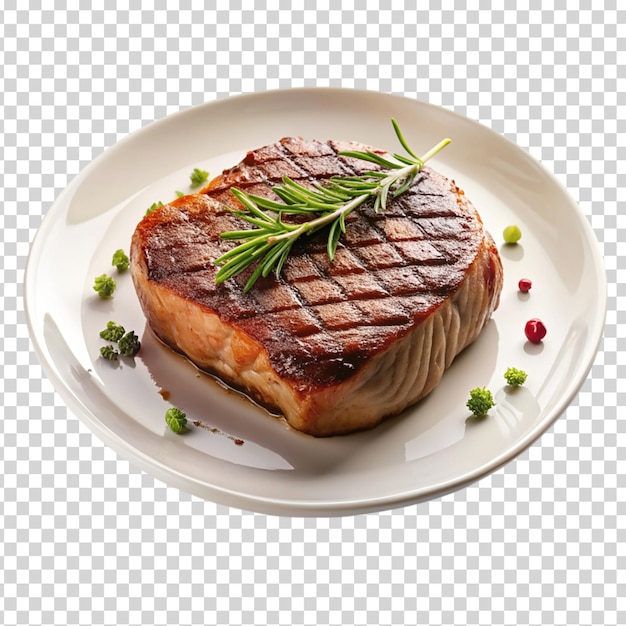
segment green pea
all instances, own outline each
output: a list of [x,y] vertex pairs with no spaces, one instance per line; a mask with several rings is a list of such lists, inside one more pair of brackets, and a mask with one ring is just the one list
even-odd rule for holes
[[509,225],[504,229],[503,233],[503,237],[506,243],[510,243],[512,244],[516,243],[520,240],[522,235],[520,230],[518,226],[514,225]]

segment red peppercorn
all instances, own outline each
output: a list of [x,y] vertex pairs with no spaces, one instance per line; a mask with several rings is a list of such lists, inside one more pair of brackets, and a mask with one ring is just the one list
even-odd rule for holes
[[532,281],[527,278],[523,278],[519,280],[518,287],[519,289],[522,293],[526,293],[531,289],[532,285]]
[[528,340],[533,343],[540,343],[546,335],[547,331],[545,326],[542,321],[536,318],[533,318],[526,323],[525,329],[525,333]]

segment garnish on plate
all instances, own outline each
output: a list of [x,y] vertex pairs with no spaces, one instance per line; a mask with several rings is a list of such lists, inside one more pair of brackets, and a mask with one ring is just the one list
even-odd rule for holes
[[[221,233],[224,239],[243,242],[214,261],[220,268],[216,276],[216,283],[221,283],[239,274],[255,263],[255,269],[243,289],[247,292],[261,276],[266,277],[273,272],[278,277],[295,242],[303,235],[310,235],[329,225],[327,248],[328,258],[334,259],[340,237],[346,230],[346,216],[370,199],[374,199],[374,211],[385,211],[388,198],[394,198],[407,191],[425,163],[450,143],[450,139],[444,139],[421,157],[409,147],[396,121],[392,119],[394,130],[407,155],[393,154],[393,160],[371,151],[343,151],[340,155],[370,162],[382,168],[366,172],[359,176],[331,177],[327,185],[314,184],[310,189],[285,176],[282,184],[271,188],[283,202],[278,202],[231,188],[233,194],[246,209],[232,211],[243,220],[257,227],[249,230],[231,231]],[[282,220],[285,215],[308,215],[312,219],[302,222],[292,223]]]
[[119,340],[118,344],[121,354],[128,357],[134,357],[138,352],[141,346],[138,336],[133,331],[129,331]]
[[170,429],[176,434],[180,434],[186,430],[186,426],[187,422],[186,415],[183,411],[176,407],[171,407],[166,411],[165,416],[165,420]]
[[119,249],[114,252],[112,259],[112,265],[115,266],[118,272],[123,272],[127,270],[130,266],[130,262],[129,258],[126,254],[123,249]]
[[541,320],[537,318],[533,318],[526,323],[525,328],[525,334],[528,340],[532,343],[538,344],[543,340],[547,333],[547,330],[544,324]]
[[506,244],[515,244],[521,239],[522,235],[520,228],[516,225],[508,225],[503,231],[503,238]]
[[126,331],[123,326],[113,321],[109,321],[105,329],[99,332],[99,336],[107,341],[119,344],[117,348],[111,344],[104,346],[100,349],[100,354],[103,359],[114,361],[121,355],[128,357],[134,357],[138,352],[141,346],[139,339],[134,331]]
[[504,374],[504,377],[508,385],[516,387],[524,384],[527,378],[527,373],[524,371],[514,367],[508,367]]
[[479,418],[484,417],[495,404],[491,391],[485,387],[480,387],[470,390],[470,396],[466,404],[467,408],[472,412],[473,416]]
[[194,168],[190,176],[191,186],[195,187],[199,186],[208,180],[209,172],[202,170],[198,168]]
[[152,203],[152,204],[146,211],[145,215],[148,215],[153,212],[157,209],[165,205],[162,203],[164,202],[159,201]]
[[113,321],[108,321],[106,328],[99,332],[99,336],[105,340],[110,341],[117,342],[124,336],[126,332],[123,326],[120,325]]
[[119,350],[115,349],[113,345],[109,344],[100,348],[100,356],[106,360],[115,361],[117,360],[119,355]]
[[98,296],[104,299],[108,299],[112,297],[116,288],[116,283],[114,279],[106,274],[102,274],[94,279],[93,289],[97,292]]

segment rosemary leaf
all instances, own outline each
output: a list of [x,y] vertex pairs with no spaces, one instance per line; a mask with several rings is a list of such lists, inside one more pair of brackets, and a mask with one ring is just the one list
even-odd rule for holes
[[399,161],[407,165],[409,165],[413,163],[413,161],[409,158],[399,154],[395,153],[393,154],[394,158],[395,158]]
[[420,158],[417,154],[415,154],[408,144],[402,133],[400,128],[396,120],[392,117],[391,121],[395,132],[398,139],[403,147],[406,151],[415,161],[420,162],[423,166],[424,160]]
[[252,287],[261,275],[263,270],[263,265],[259,264],[254,271],[246,283],[244,287],[244,293],[248,292]]
[[[303,236],[308,236],[328,226],[327,253],[330,260],[334,260],[342,233],[347,232],[346,216],[372,198],[375,212],[386,210],[388,199],[398,197],[409,189],[425,163],[451,142],[446,138],[420,158],[409,147],[396,121],[392,119],[394,130],[407,155],[394,154],[391,159],[370,151],[346,151],[338,154],[376,164],[383,169],[368,171],[357,176],[331,177],[325,185],[315,184],[307,187],[285,176],[281,184],[273,187],[273,191],[282,202],[251,194],[231,187],[231,192],[246,210],[232,210],[232,212],[255,228],[221,233],[223,239],[242,242],[213,261],[219,267],[215,281],[219,284],[239,274],[254,265],[254,269],[244,287],[244,292],[248,292],[260,277],[268,277],[273,271],[278,278],[296,240]],[[310,215],[309,221],[286,222],[282,219],[287,215]]]
[[385,186],[381,187],[379,195],[377,196],[377,200],[380,200],[380,207],[383,211],[386,210],[387,198],[389,190],[389,186]]
[[396,188],[393,192],[392,197],[394,198],[400,196],[408,190],[412,184],[415,178],[415,176],[411,177],[408,177],[404,183]]
[[275,267],[278,260],[284,252],[285,247],[293,243],[288,240],[283,240],[281,243],[275,246],[267,252],[261,263],[262,268],[262,276],[267,277]]
[[338,220],[331,225],[327,245],[327,251],[329,259],[333,261],[335,257],[338,245],[339,239],[342,233],[341,227],[340,227],[342,221]]
[[336,200],[344,201],[348,201],[352,196],[349,194],[339,186],[332,185],[332,184],[326,187],[316,184],[316,188],[324,189],[325,193],[330,197],[334,198]]
[[277,278],[278,278],[282,270],[283,265],[288,257],[291,250],[292,244],[293,246],[293,241],[287,241],[283,246],[283,250],[280,257],[276,263],[275,274]]
[[334,210],[336,205],[318,200],[316,196],[312,194],[308,195],[303,193],[296,189],[290,187],[288,188],[276,189],[276,193],[287,203],[306,203],[307,208],[317,211]]
[[264,233],[260,235],[258,235],[258,231],[250,230],[245,232],[256,233],[258,236],[230,250],[224,254],[215,261],[215,264],[225,267],[230,259],[242,256],[250,250],[253,250],[259,246],[267,242],[268,235]]
[[359,159],[375,163],[389,169],[397,169],[403,166],[386,159],[378,154],[368,151],[361,152],[349,151],[341,151],[340,155]]

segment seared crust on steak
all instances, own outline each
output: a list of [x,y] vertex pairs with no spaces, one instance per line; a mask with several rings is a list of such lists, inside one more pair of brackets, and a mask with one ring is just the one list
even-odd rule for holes
[[293,428],[318,436],[341,434],[376,426],[385,416],[397,414],[432,391],[457,354],[476,339],[498,304],[502,283],[502,267],[499,254],[475,209],[455,183],[425,167],[407,193],[390,202],[384,214],[365,207],[350,215],[334,261],[327,259],[325,232],[295,244],[279,278],[260,279],[248,293],[242,292],[249,273],[216,285],[214,260],[236,244],[220,239],[221,232],[250,227],[227,208],[238,207],[230,187],[277,199],[270,188],[286,175],[305,184],[371,169],[371,164],[337,155],[347,144],[287,138],[249,153],[240,164],[217,177],[201,193],[184,196],[146,216],[138,225],[131,244],[132,273],[136,290],[151,328],[161,339],[203,369],[213,373],[272,410],[281,412]]

